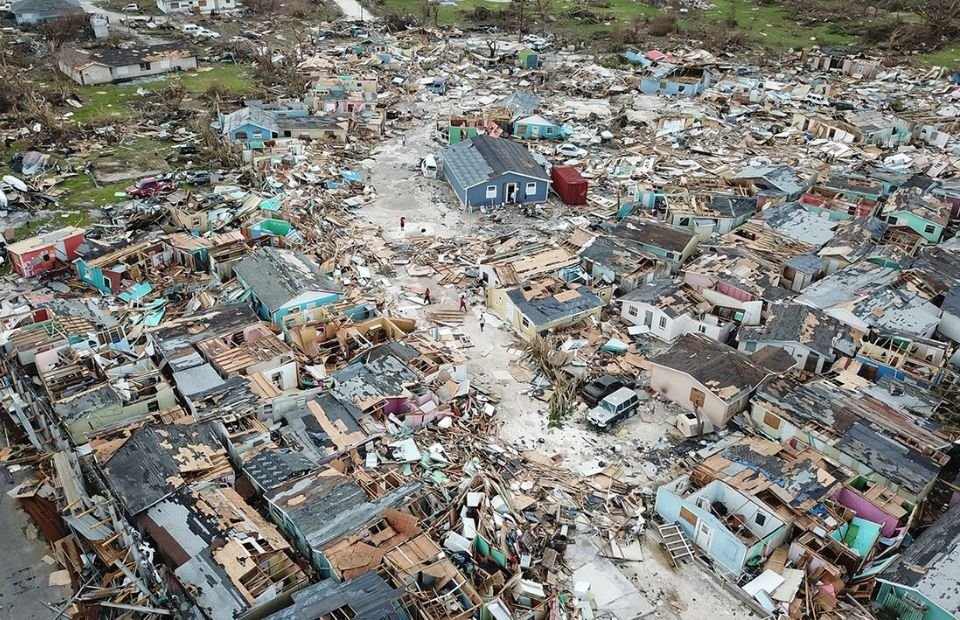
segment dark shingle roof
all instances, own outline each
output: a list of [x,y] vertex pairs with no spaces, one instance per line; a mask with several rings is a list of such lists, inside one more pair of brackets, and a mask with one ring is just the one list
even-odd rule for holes
[[[852,341],[850,328],[816,308],[798,304],[772,305],[768,320],[763,326],[743,327],[738,338],[742,342],[798,342],[825,357],[832,357],[835,344],[842,340]],[[849,350],[849,345],[843,349]]]
[[526,299],[521,288],[513,289],[507,292],[508,296],[521,313],[529,319],[534,326],[549,325],[550,323],[604,306],[604,302],[594,294],[585,285],[575,289],[579,295],[563,301],[557,299],[555,295],[548,295],[537,298]]
[[162,58],[188,58],[196,55],[195,51],[189,46],[179,43],[166,43],[150,46],[139,46],[131,48],[107,47],[94,49],[66,48],[60,53],[60,58],[72,66],[76,67],[85,65],[89,63],[96,63],[114,67],[125,66],[160,60]]
[[721,399],[728,403],[745,390],[751,390],[761,383],[768,374],[767,370],[759,366],[748,356],[726,345],[699,334],[685,334],[669,350],[651,359],[650,363],[688,374]]
[[272,313],[302,293],[309,290],[339,292],[341,288],[321,272],[313,259],[296,251],[266,247],[244,258],[235,266],[234,270],[244,283],[252,289],[258,300],[266,306]]
[[173,493],[184,484],[182,479],[177,483],[181,472],[190,470],[194,467],[190,461],[208,462],[211,454],[225,454],[225,450],[210,424],[179,425],[171,424],[145,426],[134,433],[111,457],[103,466],[103,470],[113,492],[131,515],[135,515]]
[[695,235],[691,230],[675,227],[652,220],[636,217],[626,219],[610,231],[614,236],[664,250],[682,253]]
[[327,617],[334,612],[348,606],[356,620],[399,620],[399,616],[393,606],[396,601],[404,596],[406,590],[393,588],[374,572],[367,572],[355,578],[341,582],[330,579],[321,581],[292,594],[292,605],[267,617],[267,620],[296,620]]
[[446,148],[442,153],[445,164],[465,189],[510,172],[549,181],[550,177],[534,159],[525,147],[509,140],[482,135]]
[[883,580],[913,588],[950,613],[956,615],[960,615],[960,527],[960,504],[955,504],[909,546],[895,565],[882,573],[879,578]]
[[83,14],[83,9],[79,4],[70,0],[19,0],[12,3],[11,11],[16,15],[37,14],[41,16],[51,16],[75,14]]

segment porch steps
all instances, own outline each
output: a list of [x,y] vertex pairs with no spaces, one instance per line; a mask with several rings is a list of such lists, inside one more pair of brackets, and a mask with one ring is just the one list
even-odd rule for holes
[[674,523],[657,524],[657,526],[664,547],[670,556],[674,566],[679,567],[679,561],[694,557],[694,551],[688,538],[678,525]]

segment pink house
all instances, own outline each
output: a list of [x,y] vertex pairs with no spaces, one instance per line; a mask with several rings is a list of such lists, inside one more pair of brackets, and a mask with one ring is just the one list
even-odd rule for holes
[[26,277],[30,277],[38,275],[53,268],[58,261],[65,264],[69,264],[78,257],[76,250],[85,240],[83,229],[72,227],[65,227],[55,231],[29,238],[7,246],[7,254],[14,271]]

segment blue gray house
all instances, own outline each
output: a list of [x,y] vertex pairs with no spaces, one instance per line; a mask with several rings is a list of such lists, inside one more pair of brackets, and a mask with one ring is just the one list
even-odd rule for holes
[[302,312],[339,301],[342,297],[340,286],[321,272],[314,260],[303,254],[290,250],[265,247],[243,259],[233,268],[237,279],[248,291],[253,308],[261,317],[283,328],[285,316]]
[[450,146],[442,151],[444,176],[464,206],[491,206],[512,203],[539,202],[546,201],[550,186],[550,176],[533,158],[525,147],[509,140],[482,135]]
[[676,95],[683,96],[696,96],[709,86],[711,75],[709,69],[696,67],[684,67],[668,63],[660,63],[650,69],[648,73],[641,78],[639,90],[646,94]]
[[539,115],[532,115],[516,120],[513,124],[513,136],[526,139],[535,139],[539,138],[548,139],[560,139],[571,133],[560,124],[552,120]]
[[308,110],[304,104],[298,101],[289,103],[267,103],[257,100],[247,100],[244,108],[228,114],[220,114],[220,131],[232,141],[244,143],[258,142],[284,136],[282,125],[285,119],[302,119],[311,118]]
[[14,0],[10,10],[13,14],[17,25],[34,25],[69,16],[84,14],[84,10],[78,3],[71,0]]

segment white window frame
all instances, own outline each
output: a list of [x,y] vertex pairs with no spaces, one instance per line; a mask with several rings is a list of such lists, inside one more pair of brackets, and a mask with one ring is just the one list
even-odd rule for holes
[[525,188],[525,195],[527,196],[536,195],[538,188],[536,182],[527,182]]
[[667,325],[667,318],[665,315],[661,315],[658,322],[660,329],[665,329]]
[[497,185],[487,185],[485,191],[485,198],[490,199],[495,199],[497,196]]

